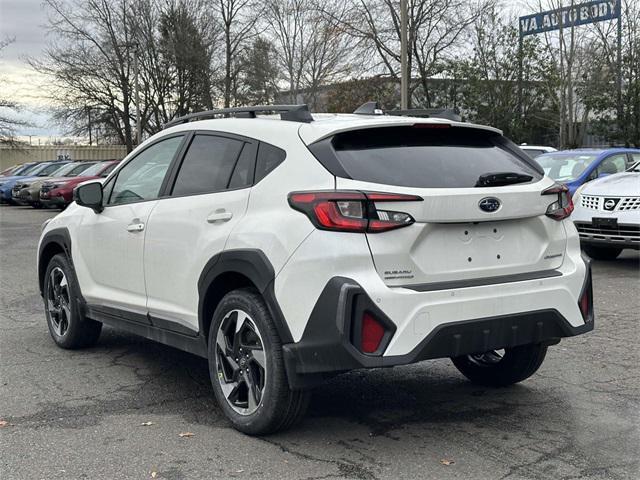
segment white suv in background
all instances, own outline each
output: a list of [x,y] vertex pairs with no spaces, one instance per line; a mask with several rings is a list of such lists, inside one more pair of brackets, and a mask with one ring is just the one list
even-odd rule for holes
[[[178,120],[143,143],[101,184],[93,182],[76,188],[76,202],[44,226],[38,252],[38,274],[51,336],[61,348],[74,348],[95,344],[104,323],[208,358],[213,391],[224,413],[238,430],[259,435],[289,427],[304,413],[310,389],[333,375],[354,369],[384,367],[448,357],[467,378],[482,385],[505,386],[526,379],[540,367],[549,345],[594,328],[590,269],[581,256],[578,234],[569,217],[573,206],[565,188],[544,177],[542,169],[496,129],[436,118],[393,117],[366,106],[352,115],[311,115],[305,105],[236,108],[189,115]],[[280,117],[255,115],[267,111],[280,113]]]
[[[584,184],[574,193],[575,209],[571,217],[578,231],[583,249],[590,257],[600,260],[613,260],[619,256],[623,249],[640,249],[640,161],[624,172],[605,176]],[[633,157],[640,158],[640,152]]]

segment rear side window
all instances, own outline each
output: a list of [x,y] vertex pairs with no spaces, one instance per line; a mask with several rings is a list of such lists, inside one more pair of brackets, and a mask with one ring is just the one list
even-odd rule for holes
[[[332,149],[327,148],[311,149],[327,168],[337,175],[361,181],[390,185],[424,188],[461,188],[474,187],[480,176],[489,173],[518,173],[532,176],[535,182],[542,177],[539,167],[532,165],[533,161],[523,155],[513,143],[495,132],[473,128],[440,126],[434,127],[413,126],[374,128],[336,134],[331,141]],[[319,154],[326,156],[329,150],[333,150],[336,159],[325,163]]]
[[255,183],[259,182],[263,178],[284,161],[286,157],[286,152],[280,148],[264,143],[260,143],[256,164]]
[[177,196],[182,195],[189,195],[214,192],[227,189],[233,172],[243,147],[244,143],[240,141],[224,137],[207,135],[196,135],[191,142],[176,178],[172,194]]

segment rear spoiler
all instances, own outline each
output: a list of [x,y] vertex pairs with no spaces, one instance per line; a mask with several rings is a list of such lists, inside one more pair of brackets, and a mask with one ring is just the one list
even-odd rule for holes
[[382,115],[403,116],[407,116],[425,118],[440,118],[462,123],[462,118],[457,110],[444,108],[413,109],[399,110],[383,110],[377,102],[371,101],[362,105],[353,112],[354,114],[363,115]]

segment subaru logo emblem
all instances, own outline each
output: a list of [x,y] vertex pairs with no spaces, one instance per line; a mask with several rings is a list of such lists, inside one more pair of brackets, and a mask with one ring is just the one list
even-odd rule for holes
[[485,212],[492,213],[497,211],[501,207],[501,203],[499,199],[492,197],[487,197],[482,199],[481,199],[478,205],[481,210]]

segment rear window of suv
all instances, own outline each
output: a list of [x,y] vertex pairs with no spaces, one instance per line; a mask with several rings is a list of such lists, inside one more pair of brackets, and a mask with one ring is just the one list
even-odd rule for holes
[[510,141],[496,132],[475,128],[440,126],[419,124],[412,126],[372,128],[339,133],[332,138],[310,146],[311,151],[334,175],[379,184],[424,188],[459,188],[474,187],[480,176],[489,173],[518,173],[532,176],[534,182],[542,178],[542,170]]

